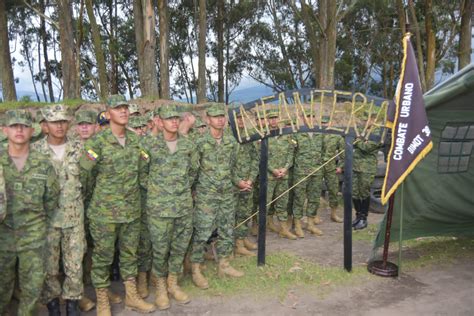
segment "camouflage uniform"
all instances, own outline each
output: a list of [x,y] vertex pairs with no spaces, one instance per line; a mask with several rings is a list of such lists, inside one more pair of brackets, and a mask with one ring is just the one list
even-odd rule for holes
[[[194,143],[185,137],[178,137],[176,152],[170,153],[163,135],[161,133],[158,137],[148,136],[143,139],[142,145],[148,156],[148,174],[146,184],[148,197],[146,203],[148,226],[153,245],[153,270],[157,277],[166,277],[168,273],[177,274],[182,273],[183,260],[192,235],[193,219],[192,213],[193,203],[191,193],[191,187],[197,174],[198,164],[198,158]],[[164,118],[179,114],[171,110],[159,114]]]
[[[120,272],[123,279],[135,278],[137,274],[137,250],[139,241],[141,208],[140,203],[139,174],[141,169],[143,154],[140,147],[139,138],[136,134],[128,130],[125,131],[125,146],[121,145],[110,129],[105,129],[87,141],[84,146],[85,153],[80,160],[82,182],[86,187],[86,192],[94,188],[87,214],[90,224],[90,229],[94,244],[92,259],[92,283],[95,288],[105,288],[110,285],[109,274],[114,255],[115,243],[118,238],[120,254]],[[111,100],[109,106],[119,106]],[[91,177],[95,174],[95,178]]]
[[377,170],[377,153],[381,146],[381,145],[372,141],[367,141],[361,140],[354,143],[353,170],[353,175],[352,194],[353,198],[362,200],[370,196],[370,189],[371,185],[374,180]]
[[[329,200],[329,206],[332,208],[336,208],[338,205],[338,199],[337,195],[339,191],[339,179],[336,173],[336,168],[340,167],[342,168],[344,164],[344,157],[342,153],[338,158],[328,163],[323,169],[323,175],[327,185]],[[322,149],[323,157],[323,163],[335,156],[339,151],[344,150],[345,146],[344,139],[342,136],[334,134],[325,134],[323,137],[323,151]]]
[[[308,175],[321,165],[322,159],[322,147],[323,135],[321,134],[300,133],[295,135],[295,139],[297,143],[297,147],[295,155],[295,163],[294,167],[295,177],[295,183],[299,182],[300,180]],[[308,200],[307,205],[307,211],[306,215],[313,217],[317,215],[317,211],[320,203],[321,187],[323,174],[322,170],[320,170],[295,187],[295,198],[293,212],[295,219],[301,219],[304,214],[304,204],[306,199]]]
[[[59,190],[59,184],[53,167],[47,157],[31,148],[25,165],[22,170],[18,172],[6,149],[0,149],[0,163],[3,169],[7,197],[6,218],[0,223],[0,279],[2,283],[0,290],[0,314],[4,311],[12,296],[14,286],[16,265],[18,259],[19,286],[21,291],[18,315],[33,315],[36,303],[40,297],[45,275],[44,267],[45,245],[47,226],[47,216],[52,216],[58,204]],[[6,112],[12,124],[18,123],[31,126],[31,116],[24,111],[19,110]],[[14,117],[21,118],[15,121]]]
[[[81,190],[79,160],[82,155],[82,144],[77,140],[67,140],[63,160],[55,160],[54,151],[50,148],[47,137],[36,142],[33,147],[49,158],[57,174],[61,189],[58,207],[49,219],[48,226],[46,256],[45,266],[46,270],[46,276],[43,297],[45,303],[60,296],[65,299],[72,300],[77,300],[81,298],[83,291],[82,272],[82,263],[85,247],[84,220],[84,210]],[[44,118],[50,122],[65,120],[69,121],[65,107],[61,105],[56,105],[43,110]],[[62,287],[59,278],[60,257],[61,256],[65,276]]]
[[[223,258],[231,256],[233,251],[235,218],[236,186],[238,181],[233,173],[235,166],[238,149],[238,144],[234,138],[228,133],[224,131],[220,145],[211,135],[209,130],[195,140],[199,156],[199,160],[200,166],[198,180],[196,186],[196,198],[194,214],[194,225],[193,246],[191,258],[191,262],[196,263],[200,263],[204,261],[203,255],[206,242],[216,227],[219,235],[217,246],[217,254],[219,258]],[[218,112],[211,112],[208,109],[208,115],[214,115]],[[222,116],[224,112],[222,109]]]
[[0,223],[3,221],[6,215],[7,202],[6,197],[5,181],[4,176],[3,165],[0,165]]

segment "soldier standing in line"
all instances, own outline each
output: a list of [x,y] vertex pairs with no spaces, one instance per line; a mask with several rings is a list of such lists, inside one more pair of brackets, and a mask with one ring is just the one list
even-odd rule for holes
[[207,110],[209,131],[204,134],[196,140],[200,166],[196,189],[196,197],[194,215],[194,229],[191,259],[192,267],[192,278],[195,285],[203,290],[209,287],[208,282],[201,272],[201,264],[204,260],[205,245],[212,233],[216,224],[219,237],[217,243],[217,254],[219,259],[218,272],[219,277],[229,276],[234,277],[240,277],[245,274],[230,266],[229,259],[232,255],[234,243],[235,209],[235,197],[237,180],[233,173],[235,169],[235,161],[238,151],[238,144],[234,138],[225,132],[226,119],[224,105],[213,103]]
[[[342,166],[344,165],[343,156],[340,154],[338,161],[334,160],[328,163],[323,169],[323,174],[327,187],[329,199],[329,204],[331,211],[331,215],[330,217],[333,222],[341,223],[342,219],[337,214],[338,201],[339,183],[338,175],[342,173]],[[331,134],[324,134],[323,141],[323,163],[330,159],[340,151],[345,149],[344,139],[341,135]],[[329,117],[323,116],[322,120],[323,126],[326,126],[329,121]],[[313,222],[320,225],[321,221],[318,215]]]
[[[66,310],[68,315],[78,315],[78,302],[81,298],[83,293],[83,276],[82,263],[85,249],[84,218],[84,210],[79,173],[79,160],[82,155],[82,144],[77,140],[67,138],[67,132],[69,127],[70,117],[65,106],[58,104],[42,110],[48,136],[36,142],[33,147],[49,158],[56,172],[61,188],[58,207],[49,219],[48,224],[46,255],[45,267],[46,271],[45,287],[43,293],[43,300],[47,305],[50,315],[60,315],[59,297],[66,299]],[[65,278],[61,285],[59,278],[61,260],[63,264]]]
[[76,128],[76,132],[81,142],[83,143],[90,138],[96,133],[97,125],[97,120],[96,122],[97,114],[95,111],[89,110],[81,110],[76,112],[75,116]]
[[[251,143],[241,144],[236,161],[236,175],[240,180],[239,181],[240,187],[237,199],[236,212],[236,225],[247,219],[252,214],[253,206],[253,195],[252,197],[253,188],[258,172],[258,155],[254,142]],[[248,237],[249,231],[247,223],[246,223],[239,226],[235,231],[235,236],[236,240],[235,245],[235,253],[240,255],[249,256],[255,256],[256,254],[248,250],[257,250],[257,245],[249,240]],[[237,116],[237,121],[238,127],[242,133],[244,126],[244,121],[240,112]]]
[[136,286],[137,266],[137,250],[139,242],[141,209],[140,202],[140,190],[139,181],[142,162],[141,158],[143,154],[136,134],[126,129],[129,116],[128,105],[124,97],[120,95],[114,95],[107,98],[107,117],[110,122],[110,127],[100,132],[86,142],[84,146],[85,152],[80,161],[82,182],[86,187],[86,191],[94,187],[91,201],[87,213],[90,224],[90,230],[94,244],[92,259],[92,281],[97,297],[97,316],[111,315],[108,292],[110,284],[109,272],[113,260],[116,240],[118,240],[120,255],[120,271],[126,290],[125,307],[144,313],[155,311],[154,305],[146,302],[138,295]]
[[178,130],[180,118],[180,114],[176,105],[164,105],[160,110],[158,123],[164,132],[156,137],[148,136],[142,140],[142,146],[147,155],[148,167],[146,184],[147,192],[146,209],[150,236],[153,241],[153,272],[157,278],[155,303],[160,310],[168,309],[170,305],[168,293],[180,304],[186,304],[190,302],[190,297],[178,286],[178,277],[183,271],[183,262],[191,237],[193,229],[193,203],[191,193],[191,187],[197,175],[198,167],[198,154],[194,143],[188,138],[179,135]]
[[19,284],[21,291],[17,315],[35,315],[35,306],[40,297],[45,275],[44,265],[48,216],[52,217],[58,205],[59,193],[59,185],[55,171],[48,157],[30,147],[30,140],[33,132],[31,115],[26,110],[11,110],[6,112],[6,121],[3,130],[8,139],[8,145],[0,150],[0,163],[3,169],[7,199],[6,216],[0,223],[0,276],[2,283],[0,290],[0,315],[4,312],[12,296],[16,272],[16,264],[18,260]]

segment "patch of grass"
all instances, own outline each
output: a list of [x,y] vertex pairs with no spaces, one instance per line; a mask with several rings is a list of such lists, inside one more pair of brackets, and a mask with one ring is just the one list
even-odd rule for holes
[[85,101],[81,99],[71,99],[69,100],[63,100],[60,102],[55,103],[41,102],[35,102],[28,100],[22,100],[14,102],[0,102],[0,111],[4,111],[12,109],[20,109],[33,108],[44,107],[53,104],[63,104],[69,107],[73,107],[74,108],[79,106],[85,103]]
[[353,240],[362,241],[367,241],[372,242],[375,238],[377,234],[378,230],[378,224],[369,224],[367,228],[362,230],[353,230],[352,234],[352,238]]
[[285,296],[289,290],[295,287],[305,287],[310,290],[315,290],[321,294],[337,285],[351,282],[365,275],[366,267],[355,267],[351,273],[347,272],[340,267],[334,267],[322,266],[285,252],[278,252],[270,255],[266,257],[266,265],[262,267],[257,267],[255,258],[237,258],[232,261],[232,266],[245,272],[245,276],[237,279],[233,278],[227,278],[221,279],[217,277],[217,267],[215,263],[206,262],[207,268],[204,273],[208,279],[210,286],[208,290],[204,291],[197,289],[192,283],[190,278],[183,279],[183,287],[194,296],[229,296],[239,294],[250,294],[259,293],[259,295],[268,295],[277,296],[281,298]]

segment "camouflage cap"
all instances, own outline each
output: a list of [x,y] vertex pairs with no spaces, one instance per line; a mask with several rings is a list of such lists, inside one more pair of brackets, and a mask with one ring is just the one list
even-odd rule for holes
[[328,123],[330,119],[330,117],[328,116],[322,116],[321,121],[323,123]]
[[108,108],[114,108],[118,107],[122,105],[129,105],[124,96],[116,94],[117,95],[112,95],[107,98],[106,104]]
[[109,124],[109,120],[106,118],[105,111],[100,112],[97,116],[97,123],[102,126],[108,124]]
[[61,104],[56,104],[42,109],[42,113],[45,120],[49,122],[62,121],[69,121],[72,119],[71,118],[68,113],[66,106],[65,106]]
[[198,113],[197,115],[193,115],[195,116],[195,120],[194,127],[198,128],[201,127],[206,127],[207,125],[202,119],[200,115]]
[[32,118],[30,112],[26,110],[10,110],[5,113],[5,125],[8,126],[19,124],[24,125],[30,127],[32,126]]
[[270,109],[266,111],[266,117],[268,118],[272,118],[279,117],[279,111],[276,109]]
[[217,116],[221,116],[225,115],[225,105],[221,103],[208,103],[207,105],[209,106],[206,111],[206,113],[207,115],[212,117]]
[[139,105],[134,103],[131,103],[128,105],[130,114],[136,114],[136,113],[140,114],[139,107]]
[[95,111],[89,110],[80,110],[75,113],[75,119],[76,123],[83,123],[96,124],[97,114]]
[[181,115],[176,104],[171,104],[167,105],[163,105],[160,109],[159,116],[163,119],[168,119],[174,117],[180,117]]
[[35,114],[35,118],[34,121],[38,123],[40,123],[45,120],[44,115],[43,117],[42,109],[38,109]]
[[146,122],[144,117],[138,116],[132,116],[134,117],[130,117],[129,120],[128,125],[133,128],[138,128],[146,125]]
[[145,114],[143,118],[145,122],[148,122],[153,120],[153,119],[156,115],[155,111],[150,111],[146,113]]

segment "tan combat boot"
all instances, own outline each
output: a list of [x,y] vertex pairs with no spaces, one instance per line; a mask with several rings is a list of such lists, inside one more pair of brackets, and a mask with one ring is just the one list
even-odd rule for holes
[[312,234],[319,236],[323,235],[323,232],[319,229],[315,227],[314,222],[314,217],[308,217],[307,225],[306,229]]
[[83,312],[87,312],[91,310],[95,307],[96,304],[90,299],[84,295],[83,296],[80,300],[79,299],[78,305],[81,311]]
[[178,282],[178,278],[177,274],[171,274],[170,272],[167,279],[168,291],[171,295],[177,302],[179,304],[186,304],[190,302],[191,301],[188,295],[179,287]]
[[319,215],[315,215],[317,216],[313,217],[313,223],[316,225],[318,225],[322,223],[323,222],[321,218],[320,219]]
[[249,250],[257,250],[258,248],[257,244],[255,243],[254,243],[247,238],[246,238],[242,241],[244,242],[244,246]]
[[144,301],[138,294],[137,290],[136,279],[132,278],[125,281],[124,282],[126,294],[125,299],[125,308],[137,311],[141,313],[150,313],[156,310],[154,305]]
[[117,294],[113,292],[109,289],[108,292],[108,297],[111,304],[118,304],[122,303],[122,299],[119,294]]
[[155,303],[157,306],[159,310],[165,310],[169,308],[170,308],[170,304],[166,282],[166,278],[162,277],[158,278],[156,278],[156,296]]
[[250,232],[252,236],[257,236],[258,234],[258,224],[256,220],[255,219],[252,221],[252,225],[250,231]]
[[304,234],[302,227],[301,219],[294,219],[295,229],[295,235],[299,238],[303,238],[305,237]]
[[338,223],[342,223],[343,221],[337,214],[337,207],[332,207],[331,210],[331,220],[334,222]]
[[280,231],[280,230],[273,220],[273,216],[269,215],[267,217],[267,228],[271,231],[277,233]]
[[286,223],[287,221],[287,225],[289,229],[290,231],[293,225],[293,219],[294,219],[292,215],[288,215],[287,219]]
[[279,236],[285,238],[292,240],[296,240],[297,238],[297,236],[290,232],[287,225],[286,221],[280,221],[280,227]]
[[111,316],[111,311],[109,301],[108,293],[108,289],[106,288],[97,288],[96,291],[97,302],[96,313],[97,316]]
[[148,284],[148,277],[147,272],[139,272],[138,275],[137,284],[137,289],[139,294],[141,298],[145,299],[149,295]]
[[226,258],[222,258],[219,260],[218,271],[218,275],[221,279],[222,278],[226,276],[235,277],[240,277],[244,276],[244,272],[237,270],[231,266],[228,259]]
[[256,256],[256,254],[248,250],[244,245],[244,240],[242,239],[236,239],[235,247],[234,251],[236,255],[249,256]]
[[207,279],[202,275],[201,270],[201,264],[199,263],[192,263],[192,278],[193,282],[198,288],[203,289],[208,289],[209,287],[209,285]]

